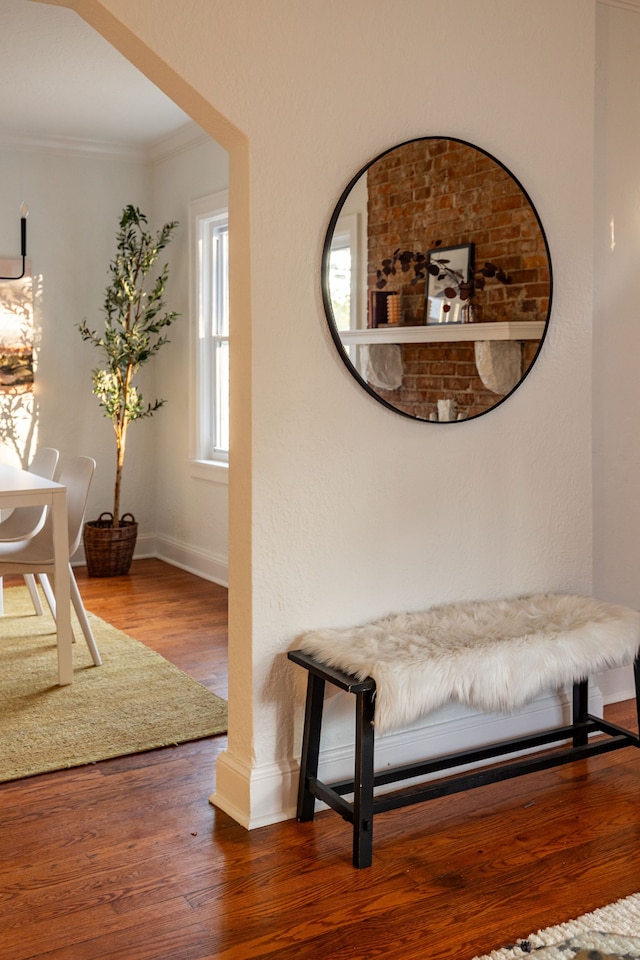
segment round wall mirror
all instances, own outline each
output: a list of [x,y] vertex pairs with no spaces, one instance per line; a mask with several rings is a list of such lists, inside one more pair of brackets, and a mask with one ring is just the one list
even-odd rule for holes
[[547,327],[552,299],[552,269],[547,241],[538,214],[522,185],[502,163],[478,147],[455,138],[427,137],[404,142],[373,159],[350,182],[333,213],[324,245],[322,269],[323,300],[332,335],[343,360],[354,377],[376,400],[402,415],[424,421],[445,422],[470,420],[498,406],[522,383],[539,354]]

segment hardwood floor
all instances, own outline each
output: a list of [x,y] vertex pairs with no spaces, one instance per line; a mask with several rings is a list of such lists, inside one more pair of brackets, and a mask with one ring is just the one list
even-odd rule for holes
[[[215,783],[215,759],[227,743],[221,737],[0,785],[0,959],[5,960],[202,960],[377,958],[412,960],[467,960],[533,932],[640,890],[640,804],[638,798],[640,755],[628,750],[377,817],[373,867],[357,872],[350,864],[350,827],[332,812],[319,814],[312,824],[285,823],[247,832],[208,802]],[[136,561],[128,578],[88,579],[80,570],[77,580],[87,608],[143,641],[215,691],[226,695],[226,590],[156,561]],[[617,722],[632,724],[631,704],[610,707],[607,715]]]

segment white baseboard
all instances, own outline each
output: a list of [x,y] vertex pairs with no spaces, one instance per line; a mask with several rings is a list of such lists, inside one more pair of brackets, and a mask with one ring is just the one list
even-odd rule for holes
[[[192,546],[172,538],[152,535],[138,535],[133,559],[156,558],[222,586],[228,587],[228,558]],[[73,557],[72,565],[85,565],[86,561],[82,542]]]
[[[432,715],[414,727],[376,740],[376,770],[524,735],[568,722],[570,706],[570,695],[543,695],[514,716],[508,717],[469,712],[453,704]],[[225,751],[218,760],[216,771],[216,793],[211,796],[211,802],[249,830],[296,817],[299,758],[251,768]],[[155,557],[223,586],[228,584],[228,559],[168,537],[140,536],[136,545],[135,558]],[[633,668],[627,667],[611,670],[595,678],[590,685],[589,712],[601,716],[603,705],[633,698],[635,694]],[[350,777],[353,772],[353,743],[349,742],[320,752],[319,777],[327,782]],[[81,545],[74,557],[74,565],[86,562]]]
[[180,568],[223,586],[228,587],[228,558],[216,554],[211,551],[196,548],[172,538],[164,536],[155,537],[156,549],[154,556]]
[[253,768],[234,757],[226,750],[219,756],[216,766],[216,792],[209,797],[212,804],[225,812],[248,830],[294,818],[296,814],[299,761],[295,760],[266,764],[261,767]]
[[594,682],[601,690],[605,704],[615,703],[630,699],[635,699],[635,684],[633,666],[629,666],[613,669],[594,678]]
[[[568,723],[570,719],[571,694],[565,693],[540,696],[516,715],[510,716],[473,712],[451,705],[426,718],[415,727],[375,739],[375,769],[380,770],[525,735]],[[296,817],[299,758],[253,768],[224,751],[219,757],[216,769],[216,792],[210,798],[211,802],[249,830]],[[321,751],[318,776],[325,782],[351,778],[353,774],[353,741]],[[589,710],[594,715],[602,715],[602,697],[597,687],[590,685]],[[317,803],[318,809],[324,808],[323,804]]]
[[[141,535],[139,534],[137,538],[134,553],[134,559],[153,558],[158,556],[157,537],[150,535]],[[73,556],[71,561],[73,566],[77,566],[86,565],[86,560],[82,539],[80,544]]]
[[[569,723],[571,715],[571,692],[562,691],[556,694],[543,694],[514,715],[489,714],[467,710],[455,704],[451,704],[425,718],[412,728],[375,739],[375,766],[377,770],[461,751],[526,735]],[[326,781],[347,778],[353,775],[353,745],[349,744],[326,753],[320,752],[319,778]],[[602,716],[603,701],[599,689],[592,683],[589,693],[589,711],[596,716]]]

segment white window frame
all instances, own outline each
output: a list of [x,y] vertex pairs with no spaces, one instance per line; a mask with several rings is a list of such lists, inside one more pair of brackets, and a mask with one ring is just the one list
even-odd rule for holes
[[[191,288],[192,372],[190,383],[192,420],[191,443],[191,455],[192,475],[200,478],[228,482],[228,450],[221,448],[217,422],[219,411],[215,398],[219,397],[216,373],[216,357],[220,344],[229,343],[228,332],[216,330],[216,318],[223,307],[220,301],[225,298],[228,310],[228,276],[222,278],[208,268],[211,263],[217,232],[222,228],[227,234],[227,259],[228,255],[228,191],[224,190],[189,203],[189,219]],[[228,396],[221,401],[228,412]],[[217,310],[213,301],[218,301]]]

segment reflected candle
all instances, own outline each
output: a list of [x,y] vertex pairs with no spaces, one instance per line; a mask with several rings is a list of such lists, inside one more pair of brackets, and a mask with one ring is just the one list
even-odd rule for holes
[[28,215],[28,209],[24,201],[21,206],[21,256],[24,257],[26,256],[26,219]]

